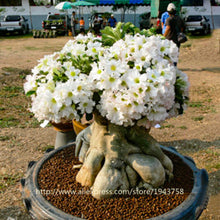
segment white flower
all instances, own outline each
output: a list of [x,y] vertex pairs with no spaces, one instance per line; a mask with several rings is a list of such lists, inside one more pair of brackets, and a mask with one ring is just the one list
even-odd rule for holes
[[77,78],[80,74],[80,70],[73,66],[72,67],[72,62],[68,61],[67,63],[66,61],[63,65],[64,69],[65,67],[66,69],[65,73],[69,79],[77,79]]
[[136,87],[141,86],[139,85],[145,86],[145,84],[147,80],[147,75],[145,74],[140,74],[140,72],[136,69],[132,70],[130,70],[122,76],[122,79],[126,84],[129,88]]
[[115,60],[114,59],[110,60],[107,60],[109,61],[105,63],[105,70],[109,76],[115,77],[119,77],[121,74],[122,73],[124,72],[123,66],[122,66],[120,61],[119,60]]
[[[73,40],[68,41],[61,51],[46,56],[40,60],[37,66],[32,69],[32,75],[27,76],[24,86],[25,93],[31,95],[32,101],[32,105],[31,110],[39,121],[43,120],[50,121],[59,122],[63,119],[70,120],[74,118],[78,121],[84,113],[90,114],[96,109],[112,123],[122,126],[132,126],[135,124],[148,128],[167,119],[167,118],[176,116],[184,110],[187,102],[189,86],[187,76],[172,65],[178,60],[178,49],[173,42],[163,39],[159,36],[146,37],[139,34],[133,35],[125,35],[125,38],[118,41],[110,47],[103,46],[98,38],[90,33],[87,35],[79,35]],[[175,89],[178,89],[178,99],[176,96]]]
[[82,114],[87,113],[92,113],[95,103],[91,98],[90,96],[90,98],[85,94],[81,96],[80,99],[78,110],[80,110]]
[[154,106],[152,110],[147,114],[147,119],[148,117],[149,121],[163,121],[167,118],[168,118],[169,115],[168,114],[166,108],[165,108],[162,106]]
[[99,53],[100,50],[102,50],[101,43],[99,42],[89,42],[87,45],[87,49],[88,47],[87,51],[87,55],[94,57],[95,56]]
[[25,93],[29,92],[30,91],[35,91],[37,90],[37,86],[36,77],[33,75],[28,75],[26,78],[26,82],[24,84],[24,89]]
[[89,75],[89,77],[90,81],[95,83],[97,82],[93,82],[97,80],[97,81],[102,79],[103,75],[103,69],[99,67],[97,63],[94,63],[90,66],[92,66],[92,69]]

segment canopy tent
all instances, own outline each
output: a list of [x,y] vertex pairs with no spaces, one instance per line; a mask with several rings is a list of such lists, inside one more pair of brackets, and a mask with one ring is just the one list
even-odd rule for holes
[[71,2],[63,1],[65,2],[61,2],[55,6],[55,9],[60,10],[65,10],[73,8],[72,7]]
[[[96,4],[92,2],[81,0],[79,0],[70,4],[73,6],[79,6],[79,15],[81,18],[81,15],[83,15],[83,9],[84,6],[89,6],[87,7],[91,6],[95,6]],[[80,9],[82,10],[80,12]],[[81,8],[81,7],[82,5],[82,9]]]
[[71,5],[76,6],[93,6],[97,5],[94,3],[82,0],[78,0],[78,1],[71,3]]
[[91,2],[97,5],[116,5],[114,4],[123,5],[129,4],[138,5],[149,5],[151,4],[151,0],[88,0],[86,1]]

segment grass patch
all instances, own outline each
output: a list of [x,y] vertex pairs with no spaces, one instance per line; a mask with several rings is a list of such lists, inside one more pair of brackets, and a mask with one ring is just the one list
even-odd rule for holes
[[51,52],[53,52],[51,53],[56,52],[62,49],[62,46],[57,46],[59,47],[55,48],[51,46],[46,46],[42,48],[41,49],[40,47],[41,51],[48,52],[46,51]]
[[25,124],[19,126],[22,128],[29,127],[36,128],[40,126],[41,122],[39,122],[36,118],[32,117],[32,118],[26,121],[25,120]]
[[31,127],[39,127],[39,122],[34,118],[33,113],[28,112],[28,107],[30,104],[30,98],[27,98],[24,93],[23,86],[23,79],[28,72],[30,71],[26,70],[20,70],[20,73],[24,75],[16,74],[9,82],[5,82],[6,85],[0,89],[0,95],[1,111],[0,124],[0,128],[18,127],[22,128]]
[[39,48],[31,46],[26,46],[25,49],[28,50],[39,50]]
[[159,128],[161,129],[170,128],[174,128],[175,126],[171,124],[167,124],[169,125],[163,125]]
[[216,109],[212,108],[210,108],[211,113],[217,113]]
[[21,71],[19,68],[9,67],[4,67],[1,69],[5,72],[13,73],[17,73]]
[[187,105],[190,107],[194,108],[198,108],[203,107],[203,104],[200,102],[191,102]]
[[218,151],[214,149],[209,149],[205,150],[205,152],[206,153],[212,156],[216,157],[220,157],[220,151]]
[[214,164],[213,168],[218,169],[220,169],[220,163],[219,163],[215,165]]
[[26,75],[27,75],[31,74],[31,70],[29,69],[22,69],[11,67],[3,67],[2,69],[5,73],[18,74],[19,74],[19,78],[21,79],[25,79]]
[[213,108],[213,106],[204,106],[202,109],[203,112],[206,113],[210,113],[208,112],[215,113],[216,113],[216,109]]
[[219,159],[220,155],[220,151],[219,147],[212,146],[212,147],[206,149],[200,150],[192,155],[190,156],[192,157],[197,161],[195,161],[196,163],[198,168],[204,168],[209,172],[215,172],[215,171],[220,169],[220,164]]
[[10,174],[12,175],[8,174],[0,175],[0,192],[2,192],[8,187],[16,184],[21,179],[22,175],[23,174],[18,173],[16,174],[12,174],[14,175]]
[[5,95],[0,95],[1,98],[10,98],[17,97],[19,95],[17,94],[7,94]]
[[11,107],[9,108],[19,109],[23,109],[23,106],[21,105],[12,105],[8,107]]
[[10,136],[0,136],[0,141],[5,141],[10,140]]
[[193,45],[190,43],[184,43],[186,44],[182,44],[181,47],[184,48],[189,48]]
[[10,92],[11,93],[15,93],[23,91],[23,87],[19,86],[5,86],[4,88],[3,86],[3,91]]
[[177,127],[183,130],[186,130],[188,128],[185,126],[179,126],[181,127]]
[[0,118],[0,128],[6,128],[13,127],[17,126],[20,122],[19,120],[13,117],[6,117],[4,118]]
[[49,149],[54,149],[54,146],[52,145],[46,145],[48,146],[44,146],[39,149],[40,151],[44,153],[45,152]]
[[195,121],[202,121],[204,118],[204,116],[198,116],[197,117],[193,117],[191,118]]
[[205,169],[209,172],[210,172],[220,169],[220,163],[215,163],[215,161],[213,161],[210,157],[210,159],[206,161]]

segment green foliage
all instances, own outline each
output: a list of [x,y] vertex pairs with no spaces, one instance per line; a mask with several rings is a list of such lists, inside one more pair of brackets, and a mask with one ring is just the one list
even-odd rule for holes
[[6,11],[6,9],[4,8],[0,8],[0,15],[3,15]]
[[21,173],[17,173],[15,174],[8,174],[0,175],[0,192],[2,192],[8,187],[12,185],[14,185],[21,179],[22,175]]
[[14,127],[18,125],[19,124],[19,120],[13,117],[2,117],[4,118],[0,118],[0,128],[5,128]]
[[48,151],[46,150],[54,149],[54,146],[50,145],[48,145],[41,147],[39,150],[39,151],[44,152]]
[[0,136],[0,141],[5,141],[10,140],[10,136]]
[[[121,39],[123,39],[124,35],[123,36],[123,31],[125,31],[128,26],[129,25],[123,25],[123,23],[119,22],[118,24],[117,22],[116,28],[112,28],[108,26],[105,27],[105,29],[101,30],[102,36],[102,43],[107,46],[111,46],[112,45],[117,41]],[[129,24],[131,24],[130,22]]]
[[191,118],[195,121],[202,121],[204,118],[204,116],[198,116],[197,117],[193,117]]
[[188,128],[185,126],[181,126],[178,128],[185,130]]
[[69,79],[68,78],[65,73],[65,69],[64,68],[60,68],[59,70],[55,68],[53,70],[53,80],[56,82],[65,82]]
[[36,91],[28,91],[26,94],[27,97],[32,96],[30,95],[36,94]]
[[23,88],[20,86],[6,86],[2,88],[4,89],[2,90],[9,92],[14,92],[12,93],[23,91]]
[[189,107],[197,107],[195,108],[203,107],[203,104],[200,102],[190,102],[189,105]]
[[16,73],[21,72],[21,70],[17,68],[13,67],[4,67],[1,69],[5,72],[16,74]]
[[161,129],[168,128],[174,128],[175,126],[171,124],[167,124],[169,125],[163,125],[159,128]]
[[[157,29],[153,27],[149,28],[151,29],[145,29],[141,30],[140,34],[143,35],[145,35],[147,37],[154,36],[152,35],[157,35]],[[166,38],[161,35],[161,37],[165,39]]]
[[111,46],[117,41],[124,38],[126,34],[134,35],[138,33],[147,37],[158,34],[156,32],[156,28],[151,28],[147,30],[145,29],[141,30],[133,24],[130,22],[125,23],[119,22],[118,22],[115,28],[112,28],[108,26],[105,27],[105,29],[101,30],[102,36],[102,41],[103,45],[107,46]]

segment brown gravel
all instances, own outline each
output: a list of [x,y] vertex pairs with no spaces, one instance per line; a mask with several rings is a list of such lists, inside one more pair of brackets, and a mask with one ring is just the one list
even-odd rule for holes
[[[99,200],[92,197],[89,188],[83,187],[74,180],[78,170],[72,170],[73,165],[79,164],[78,158],[74,158],[72,146],[59,152],[43,164],[38,176],[38,183],[41,190],[42,194],[48,201],[61,210],[74,216],[81,217],[88,219],[145,219],[155,217],[173,209],[182,203],[187,197],[191,191],[193,186],[193,175],[191,169],[187,166],[176,156],[167,152],[166,154],[170,157],[174,164],[174,178],[171,183],[166,182],[164,186],[161,190],[167,193],[162,193],[159,191],[153,191],[152,195],[137,195],[135,192],[130,195],[120,195],[109,199]],[[177,191],[169,193],[168,189],[176,189]],[[177,190],[180,190],[181,194],[178,194]],[[62,194],[61,192],[68,192]]]

